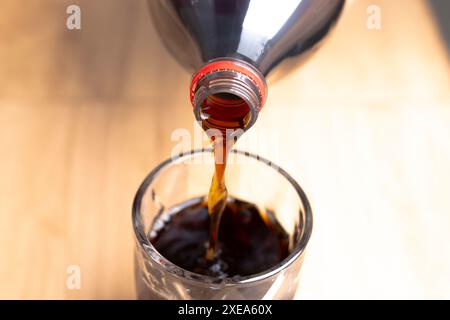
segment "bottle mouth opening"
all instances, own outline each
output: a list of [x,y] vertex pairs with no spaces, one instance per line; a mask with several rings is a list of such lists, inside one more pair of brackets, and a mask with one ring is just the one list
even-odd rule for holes
[[251,65],[243,61],[235,59],[218,59],[207,64],[198,70],[194,75],[191,83],[190,96],[194,109],[194,114],[204,130],[211,130],[220,131],[224,134],[227,130],[234,131],[246,131],[254,124],[265,101],[267,89],[264,77]]
[[258,112],[253,103],[246,98],[245,95],[241,94],[231,87],[227,89],[222,89],[217,91],[213,90],[209,90],[199,95],[198,100],[194,108],[197,121],[199,121],[202,127],[212,139],[220,135],[227,138],[231,136],[239,135],[241,131],[245,131],[253,125],[257,118]]
[[248,130],[255,122],[257,118],[261,104],[261,100],[257,89],[253,83],[244,76],[238,73],[231,71],[220,71],[207,75],[199,83],[193,99],[194,110],[194,114],[204,130],[217,130],[224,134],[232,133],[237,130],[244,131]]

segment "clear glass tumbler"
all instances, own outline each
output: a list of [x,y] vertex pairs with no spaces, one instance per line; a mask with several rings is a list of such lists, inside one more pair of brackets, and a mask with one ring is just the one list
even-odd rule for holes
[[230,196],[256,204],[260,209],[268,209],[274,212],[278,221],[289,235],[291,254],[279,264],[263,272],[249,276],[220,279],[190,272],[175,265],[166,259],[156,250],[148,238],[149,233],[153,227],[153,223],[166,215],[179,205],[190,199],[205,197],[209,189],[214,167],[214,158],[211,148],[192,151],[167,160],[160,164],[145,178],[136,195],[133,203],[132,218],[136,241],[135,268],[136,292],[139,299],[292,299],[297,289],[300,269],[303,261],[305,249],[312,231],[312,213],[306,196],[296,181],[283,170],[269,161],[256,155],[232,149],[228,162],[226,172],[226,182]]

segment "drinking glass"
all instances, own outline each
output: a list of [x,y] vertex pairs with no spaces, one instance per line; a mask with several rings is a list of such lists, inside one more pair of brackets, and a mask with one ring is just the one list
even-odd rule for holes
[[312,232],[312,213],[306,195],[295,180],[282,169],[268,160],[253,154],[232,149],[226,167],[226,183],[230,196],[253,203],[260,209],[273,211],[277,220],[289,235],[290,254],[279,264],[260,273],[247,276],[237,276],[223,279],[197,274],[181,268],[169,261],[157,251],[149,240],[149,235],[155,221],[162,221],[187,200],[202,198],[207,196],[214,170],[214,156],[211,149],[199,149],[175,156],[163,162],[150,172],[138,190],[133,203],[132,218],[136,242],[135,259],[135,276],[137,299],[293,299],[298,286],[300,269],[303,261],[306,246]]

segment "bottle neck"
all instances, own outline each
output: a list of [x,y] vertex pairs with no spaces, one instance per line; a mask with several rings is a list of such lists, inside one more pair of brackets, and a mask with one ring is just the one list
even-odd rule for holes
[[201,124],[204,130],[213,129],[217,129],[223,131],[241,129],[245,131],[251,127],[255,122],[266,98],[267,87],[264,77],[254,67],[247,63],[239,60],[216,60],[199,69],[193,77],[190,92],[190,96],[196,118]]

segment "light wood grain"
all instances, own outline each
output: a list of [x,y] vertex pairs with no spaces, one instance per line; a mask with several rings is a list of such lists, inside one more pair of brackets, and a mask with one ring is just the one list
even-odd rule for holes
[[[0,251],[0,298],[34,298],[79,299],[134,298],[133,259],[133,236],[131,228],[131,204],[136,189],[149,170],[169,155],[175,144],[170,138],[175,128],[195,129],[187,96],[188,74],[172,60],[158,41],[143,1],[82,0],[82,31],[68,31],[65,27],[65,10],[70,1],[30,0],[25,4],[10,0],[2,0],[0,6]],[[287,77],[270,85],[269,99],[256,125],[239,143],[239,148],[257,152],[276,161],[295,177],[305,189],[313,206],[315,227],[303,268],[299,298],[450,298],[450,205],[448,201],[450,186],[450,90],[449,61],[425,3],[417,0],[356,0],[347,6],[338,27],[311,60]],[[366,7],[377,3],[382,9],[382,30],[373,32],[366,28]],[[67,290],[66,285],[66,267],[73,264],[81,266],[82,290]]]

